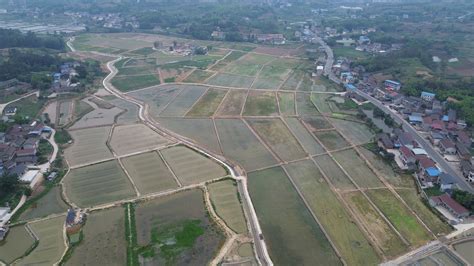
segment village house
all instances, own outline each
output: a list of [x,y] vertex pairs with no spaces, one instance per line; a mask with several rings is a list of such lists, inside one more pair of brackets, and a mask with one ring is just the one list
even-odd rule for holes
[[377,142],[378,147],[384,150],[393,149],[394,147],[394,145],[388,134],[384,133],[381,133],[376,136]]
[[456,184],[455,177],[454,177],[451,175],[444,172],[441,172],[439,176],[439,179],[440,191],[449,193],[455,188]]
[[402,147],[400,146],[405,146],[411,149],[419,146],[417,142],[416,142],[411,134],[407,132],[404,132],[398,129],[397,129],[393,132],[396,132],[397,139],[395,143],[395,146]]
[[458,219],[460,219],[465,218],[469,216],[469,210],[468,210],[460,204],[454,200],[447,193],[439,196],[434,196],[429,199],[429,202],[431,206],[435,207],[439,206],[444,208],[449,211],[452,215]]
[[470,150],[462,143],[458,141],[456,144],[457,153],[460,158],[464,160],[470,160],[472,156]]
[[474,182],[474,168],[470,161],[468,160],[462,160],[460,164],[461,166],[461,170],[463,174],[467,181],[472,182]]
[[391,90],[399,91],[401,88],[401,83],[391,80],[385,80],[384,83],[385,88]]
[[400,152],[400,156],[399,156],[402,162],[407,168],[411,170],[415,169],[416,165],[416,158],[413,152],[409,148],[405,146],[401,146],[399,150]]
[[439,146],[440,150],[443,154],[451,155],[455,155],[456,153],[457,152],[455,143],[452,140],[448,139],[444,139],[439,142]]
[[436,95],[433,93],[431,93],[423,91],[421,94],[420,98],[424,101],[426,102],[430,102],[430,104],[434,100]]
[[424,157],[418,161],[418,176],[420,180],[420,181],[424,182],[433,183],[438,183],[438,180],[440,172],[438,168],[436,167],[436,163],[431,159],[427,157]]

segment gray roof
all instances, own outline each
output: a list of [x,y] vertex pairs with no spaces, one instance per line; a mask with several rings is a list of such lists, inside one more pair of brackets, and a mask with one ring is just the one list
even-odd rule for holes
[[439,176],[440,179],[440,183],[445,185],[450,184],[454,184],[456,183],[455,179],[456,181],[455,177],[452,176],[444,172],[440,172],[442,173]]

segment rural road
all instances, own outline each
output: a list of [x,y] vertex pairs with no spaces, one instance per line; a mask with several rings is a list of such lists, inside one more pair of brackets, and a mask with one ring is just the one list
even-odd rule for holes
[[27,97],[37,94],[35,95],[39,96],[39,91],[35,91],[33,92],[32,92],[28,94],[22,96],[16,99],[6,103],[0,104],[0,114],[3,114],[3,109],[4,111],[5,107],[12,103],[16,102],[24,98],[28,98]]
[[139,107],[139,117],[142,122],[152,128],[174,138],[222,164],[228,169],[234,179],[241,182],[237,182],[239,191],[242,195],[244,208],[247,212],[247,216],[250,224],[250,229],[254,239],[254,244],[257,255],[257,260],[263,265],[273,265],[273,264],[267,250],[265,240],[260,238],[262,231],[260,227],[256,213],[247,190],[246,181],[246,177],[242,177],[237,175],[233,167],[232,167],[227,163],[199,147],[185,138],[174,133],[154,122],[148,115],[146,105],[139,101],[115,89],[111,83],[111,79],[117,74],[117,69],[113,66],[116,62],[122,59],[122,57],[120,57],[107,63],[107,68],[109,69],[110,73],[104,78],[103,83],[104,88],[112,94],[122,99],[135,104]]
[[[442,170],[456,178],[461,189],[474,193],[473,187],[465,180],[463,176],[460,176],[456,170],[445,160],[421,134],[406,121],[376,99],[368,94],[359,90],[356,90],[356,93],[365,98],[373,104],[392,117],[395,121],[401,125],[405,131],[410,133],[428,154],[438,165]],[[329,79],[338,84],[342,83],[334,74],[331,70],[332,66],[334,62],[334,57],[332,49],[319,37],[316,37],[316,41],[322,46],[323,46],[327,55],[326,65],[324,71],[324,73]]]
[[56,135],[56,130],[52,129],[52,131],[51,136],[47,139],[46,140],[51,144],[53,148],[53,152],[49,160],[45,163],[41,165],[38,165],[38,167],[42,173],[43,173],[47,172],[50,168],[51,164],[53,163],[57,156],[59,149],[57,144],[54,139],[55,133]]

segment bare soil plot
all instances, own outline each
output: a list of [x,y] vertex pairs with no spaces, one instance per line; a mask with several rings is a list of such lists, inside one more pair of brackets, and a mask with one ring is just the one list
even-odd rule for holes
[[21,265],[52,265],[58,263],[67,247],[66,247],[63,236],[63,229],[65,218],[63,215],[58,217],[28,224],[34,233],[39,239],[39,245],[27,256],[18,262]]
[[93,127],[106,125],[110,125],[114,124],[116,118],[123,110],[115,107],[114,108],[106,109],[96,108],[92,111],[86,114],[80,119],[71,126],[70,129],[76,129]]
[[19,226],[10,227],[7,237],[0,243],[0,260],[7,264],[12,264],[12,262],[24,255],[34,244],[34,239],[27,230],[24,225],[17,225]]
[[112,104],[125,111],[124,113],[121,113],[117,119],[117,124],[124,124],[133,123],[139,121],[138,116],[139,109],[137,105],[134,104],[119,98],[118,98],[108,101]]
[[152,88],[130,93],[130,96],[142,101],[149,105],[149,112],[155,119],[167,105],[177,94],[181,92],[183,86],[175,86],[177,85],[170,86],[166,85],[168,86],[164,86]]
[[376,190],[368,190],[367,194],[375,204],[391,222],[394,226],[412,245],[416,247],[423,244],[432,239],[426,230],[401,202],[387,189],[378,189]]
[[296,114],[295,99],[295,95],[292,93],[278,92],[278,95],[277,93],[279,103],[280,113],[285,116],[289,116],[294,115]]
[[226,72],[239,75],[250,76],[255,76],[265,64],[271,61],[275,57],[265,55],[257,54],[247,54],[247,55],[232,63],[228,65],[222,71]]
[[320,172],[311,160],[294,163],[285,166],[291,177],[322,225],[338,250],[348,265],[371,265],[376,264],[379,260],[374,250],[345,208],[332,191]]
[[138,189],[142,194],[146,194],[154,192],[158,192],[179,187],[173,176],[157,152],[149,152],[121,159],[122,162],[125,168],[130,175]]
[[278,114],[278,108],[276,100],[276,95],[272,92],[263,92],[255,91],[251,90],[247,98],[243,114],[245,116],[270,116]]
[[228,90],[225,90],[210,88],[196,103],[192,108],[186,115],[190,117],[209,117],[213,115],[219,106],[219,105],[225,96]]
[[144,88],[153,86],[161,84],[159,78],[155,72],[155,74],[151,74],[132,76],[128,76],[116,77],[112,79],[112,85],[119,90],[123,92],[126,92]]
[[183,136],[195,141],[197,143],[219,154],[223,153],[221,152],[213,122],[211,119],[203,118],[160,118],[159,122],[167,128],[176,133]]
[[334,127],[327,121],[325,117],[319,116],[313,116],[311,117],[303,117],[302,119],[307,127],[309,127],[312,132],[314,132],[318,130],[326,129],[330,129]]
[[350,192],[344,195],[346,200],[356,214],[358,218],[362,220],[366,227],[371,233],[374,236],[378,246],[382,249],[382,251],[387,257],[392,258],[402,254],[407,251],[408,247],[390,226],[362,194],[361,192],[357,191],[355,192]]
[[337,129],[349,139],[352,143],[357,145],[366,143],[370,142],[373,138],[375,134],[365,123],[361,123],[340,119],[333,119],[329,118],[329,119],[336,129]]
[[127,260],[126,253],[127,255],[126,248],[127,244],[125,236],[125,220],[123,207],[116,207],[110,209],[92,212],[88,217],[86,224],[83,229],[84,237],[80,245],[75,248],[73,253],[67,262],[67,264],[74,265],[125,265]]
[[274,47],[258,46],[258,47],[253,50],[253,51],[257,53],[261,53],[270,55],[281,56],[288,55],[293,49],[282,48],[278,47]]
[[439,236],[448,234],[453,230],[448,224],[441,220],[438,216],[433,213],[433,211],[427,202],[424,203],[422,198],[417,193],[416,189],[401,189],[396,191],[402,198],[410,207],[414,211],[433,233]]
[[100,160],[108,159],[113,157],[112,154],[106,144],[111,127],[96,127],[98,128],[93,128],[78,130],[71,131],[69,132],[74,141],[73,145],[65,150],[65,156],[70,166],[74,166],[79,165],[90,163]]
[[290,130],[293,134],[299,141],[305,150],[311,155],[321,154],[325,152],[324,148],[323,148],[307,130],[301,123],[298,118],[285,118],[285,120]]
[[262,69],[259,74],[259,78],[261,78],[273,80],[277,80],[281,82],[285,81],[293,69],[297,67],[300,63],[300,61],[292,59],[286,58],[278,58],[265,65]]
[[88,207],[125,199],[135,196],[135,193],[131,183],[119,165],[117,161],[114,160],[88,166],[71,170],[65,178],[64,184],[68,198],[80,207]]
[[391,184],[396,187],[414,188],[415,186],[414,179],[411,175],[402,173],[400,174],[395,172],[393,167],[379,155],[365,148],[361,147],[360,146],[359,150],[371,163],[374,168],[380,173],[382,177],[388,181]]
[[304,93],[297,93],[296,96],[296,101],[297,111],[300,116],[316,115],[320,115],[320,113],[312,102],[310,98],[310,94]]
[[213,72],[196,69],[197,70],[195,70],[183,80],[183,82],[194,83],[203,83],[203,82],[214,74]]
[[330,182],[338,189],[354,189],[356,188],[347,175],[343,171],[329,155],[322,155],[314,158],[317,164],[321,169],[323,173],[327,176]]
[[133,124],[131,125],[126,125],[114,127],[110,145],[114,152],[119,156],[133,153],[142,151],[146,151],[158,148],[164,146],[169,143],[169,141],[148,127],[143,124]]
[[47,216],[51,214],[54,214],[66,212],[69,206],[63,201],[61,194],[61,189],[59,186],[55,186],[45,195],[21,214],[20,220],[27,220]]
[[[143,258],[145,265],[183,265],[191,263],[194,265],[206,265],[214,257],[222,243],[224,238],[220,231],[216,228],[206,212],[203,198],[202,191],[198,190],[191,190],[145,202],[136,206],[135,213],[138,245],[142,246],[149,245],[148,250],[153,251],[154,256]],[[187,241],[185,245],[182,242],[183,238],[177,238],[178,235],[186,237]],[[168,241],[172,239],[177,241]]]
[[183,146],[178,146],[169,148],[160,151],[166,161],[182,184],[187,185],[198,183],[217,178],[222,177],[227,175],[226,170],[216,162],[200,154],[195,151]]
[[61,101],[59,104],[59,111],[58,118],[59,116],[58,125],[61,126],[65,125],[71,121],[72,117],[72,107],[73,103],[72,100],[64,100],[66,101]]
[[220,107],[217,111],[216,115],[219,116],[239,116],[240,114],[246,99],[248,92],[244,90],[230,90],[224,99]]
[[328,130],[330,131],[320,131],[314,132],[315,135],[322,143],[328,150],[335,150],[343,148],[350,146],[350,145],[337,131],[333,130]]
[[47,114],[51,122],[51,123],[56,124],[57,117],[57,111],[58,101],[54,101],[52,102],[46,106],[43,112],[44,115]]
[[[313,218],[296,191],[293,187],[285,173],[280,167],[276,167],[265,170],[250,173],[248,178],[249,186],[249,192],[260,222],[271,259],[277,265],[313,265],[316,261],[322,265],[341,265],[341,262],[317,223]],[[308,247],[311,247],[311,252],[308,252]]]
[[380,180],[357,153],[352,149],[347,149],[349,150],[340,151],[333,153],[335,159],[346,171],[359,186],[365,188],[380,187],[384,187],[383,183]]
[[208,186],[210,197],[216,212],[233,231],[239,234],[243,234],[247,233],[247,224],[240,201],[238,195],[237,188],[237,184],[232,180],[224,180],[224,181],[213,183]]
[[207,81],[207,84],[218,86],[230,87],[241,88],[249,88],[252,84],[254,77],[245,76],[233,74],[225,73],[218,73],[218,74],[214,76]]
[[248,171],[256,170],[256,169],[269,166],[277,163],[273,157],[259,141],[246,125],[245,123],[240,120],[228,119],[218,119],[216,123],[223,150],[224,155],[228,157],[243,166]]
[[279,119],[252,119],[247,121],[257,133],[283,161],[290,161],[306,157],[307,155],[301,146],[296,139],[288,129],[284,123]]
[[173,99],[167,107],[161,112],[160,116],[176,117],[180,117],[184,116],[191,107],[206,91],[206,87],[202,86],[193,86],[191,87],[185,87],[181,93],[177,97]]

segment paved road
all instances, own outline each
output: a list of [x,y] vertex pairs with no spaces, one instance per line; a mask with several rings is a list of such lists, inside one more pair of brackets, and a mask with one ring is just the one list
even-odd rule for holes
[[356,91],[356,92],[386,113],[391,115],[391,116],[397,123],[401,124],[405,131],[410,133],[421,146],[428,154],[438,165],[443,171],[455,177],[456,178],[461,189],[474,193],[473,187],[467,182],[463,176],[458,174],[458,173],[433,147],[424,137],[405,120],[395,113],[390,109],[379,101],[373,97],[359,90]]
[[[385,113],[390,114],[393,119],[398,123],[402,125],[403,129],[413,135],[416,141],[426,150],[428,154],[438,165],[442,170],[456,178],[460,187],[465,190],[474,193],[474,190],[470,183],[465,180],[463,176],[458,173],[433,147],[423,136],[406,121],[376,99],[365,93],[357,89],[357,93],[365,98],[385,112]],[[327,77],[331,80],[339,84],[342,82],[335,76],[331,70],[332,66],[334,62],[334,57],[332,49],[320,38],[316,36],[316,41],[324,48],[327,55],[326,65],[324,72]]]
[[140,120],[150,127],[162,132],[167,135],[169,135],[181,142],[199,151],[205,155],[212,158],[225,166],[229,171],[234,179],[238,180],[238,188],[241,193],[244,203],[244,207],[247,211],[247,216],[249,220],[250,229],[254,238],[254,243],[257,254],[257,260],[263,265],[273,265],[273,264],[267,250],[265,240],[260,238],[262,232],[246,186],[246,178],[238,175],[232,166],[197,146],[193,143],[179,135],[175,134],[167,129],[162,127],[150,118],[146,106],[141,102],[117,90],[111,85],[110,81],[116,74],[118,70],[114,67],[114,63],[122,59],[122,56],[116,59],[107,63],[107,66],[110,71],[109,75],[103,80],[103,87],[112,94],[120,98],[133,103],[139,106],[139,116]]
[[18,101],[24,98],[26,98],[30,96],[35,95],[38,97],[39,97],[39,91],[35,91],[30,93],[29,93],[18,98],[6,103],[0,104],[0,114],[2,114],[4,109],[5,109],[6,106],[10,104]]

